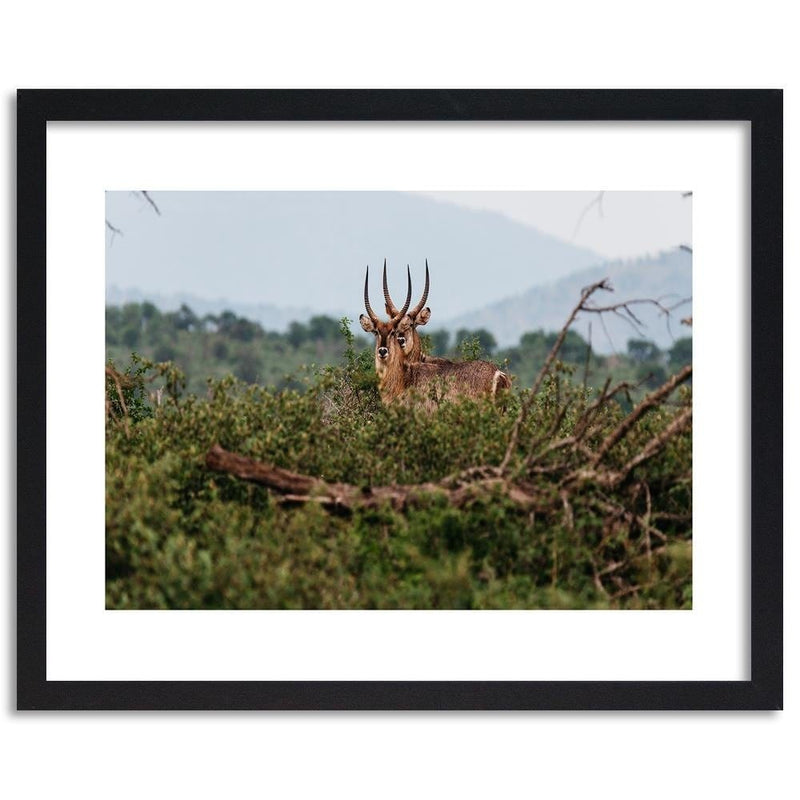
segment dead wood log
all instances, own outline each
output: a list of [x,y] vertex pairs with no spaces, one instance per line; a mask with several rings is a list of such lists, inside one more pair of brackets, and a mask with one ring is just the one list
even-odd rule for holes
[[376,508],[387,504],[395,510],[402,511],[418,503],[424,495],[433,493],[444,495],[451,506],[461,508],[496,491],[504,493],[515,503],[525,508],[532,508],[537,500],[526,487],[508,484],[493,468],[474,468],[436,483],[430,482],[412,485],[393,484],[384,486],[360,487],[351,484],[328,482],[321,479],[293,472],[279,467],[228,451],[216,444],[206,454],[206,465],[209,469],[262,485],[275,492],[281,502],[287,504],[317,503],[331,512],[350,513],[356,508]]

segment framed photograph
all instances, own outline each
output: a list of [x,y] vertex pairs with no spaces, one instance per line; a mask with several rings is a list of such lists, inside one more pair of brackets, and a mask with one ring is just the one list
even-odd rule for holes
[[782,94],[775,90],[23,90],[18,93],[18,444],[17,701],[19,709],[198,710],[621,710],[782,708]]

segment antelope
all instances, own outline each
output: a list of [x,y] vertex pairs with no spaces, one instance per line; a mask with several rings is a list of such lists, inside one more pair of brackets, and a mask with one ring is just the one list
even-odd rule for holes
[[410,267],[408,269],[408,287],[406,300],[402,309],[398,309],[391,300],[386,279],[386,264],[384,264],[384,296],[389,323],[380,321],[370,306],[368,284],[368,267],[365,280],[364,299],[368,317],[363,314],[359,318],[362,328],[376,335],[375,362],[382,402],[388,405],[405,395],[416,394],[427,409],[434,409],[438,399],[464,397],[479,398],[487,395],[495,399],[498,393],[511,387],[509,378],[493,364],[484,361],[455,362],[450,360],[423,356],[416,327],[427,322],[430,316],[430,309],[424,307],[429,288],[429,275],[426,261],[426,284],[421,301],[409,312],[411,293]]
[[[386,304],[393,309],[393,313],[387,311],[390,317],[389,322],[381,322],[370,306],[368,285],[369,277],[369,267],[367,267],[364,290],[364,301],[368,316],[361,314],[359,318],[360,323],[365,332],[372,333],[376,336],[375,349],[375,366],[381,388],[388,372],[395,372],[402,369],[403,361],[402,351],[398,348],[396,338],[396,330],[399,323],[405,315],[410,303],[412,290],[410,272],[408,267],[408,282],[406,302],[401,310],[396,309],[388,298],[388,290]],[[384,280],[386,267],[384,263]],[[383,388],[381,392],[383,398]]]
[[[406,361],[413,364],[418,362],[441,363],[447,360],[424,355],[422,351],[420,338],[416,331],[417,326],[424,326],[430,318],[431,314],[430,308],[424,307],[429,292],[430,284],[427,258],[425,264],[426,268],[425,285],[422,297],[417,305],[402,316],[397,327],[397,341],[406,357]],[[386,313],[391,317],[395,316],[398,312],[391,299],[387,283],[386,262],[385,260],[383,274],[383,290],[385,302]]]

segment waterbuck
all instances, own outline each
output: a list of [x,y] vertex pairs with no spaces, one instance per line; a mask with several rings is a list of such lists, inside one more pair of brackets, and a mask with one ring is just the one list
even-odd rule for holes
[[429,276],[426,263],[426,285],[422,299],[412,311],[408,312],[411,294],[410,268],[408,268],[408,289],[406,301],[402,309],[397,309],[391,300],[386,280],[386,268],[384,264],[384,296],[389,322],[381,322],[369,305],[368,268],[365,282],[364,299],[368,316],[360,315],[360,323],[365,331],[374,333],[376,337],[375,362],[382,402],[389,404],[401,398],[415,400],[428,409],[434,409],[442,399],[495,397],[510,388],[510,379],[492,363],[484,361],[457,362],[450,360],[423,356],[415,327],[425,323],[430,316],[430,309],[423,308],[429,289]]
[[[406,357],[406,362],[415,363],[422,361],[437,363],[446,360],[422,354],[421,339],[416,331],[416,327],[426,325],[431,315],[431,309],[425,306],[430,286],[430,282],[427,258],[425,264],[426,268],[425,285],[422,297],[416,306],[402,316],[397,326],[397,341]],[[383,274],[383,290],[385,302],[386,312],[390,317],[394,317],[398,312],[391,299],[387,283],[386,262],[385,260]]]

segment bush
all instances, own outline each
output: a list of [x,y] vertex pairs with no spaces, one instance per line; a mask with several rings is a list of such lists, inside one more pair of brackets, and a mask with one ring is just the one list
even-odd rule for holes
[[[598,393],[574,384],[563,371],[547,379],[522,423],[510,467],[520,481],[534,480],[541,508],[524,508],[500,488],[476,495],[459,508],[448,503],[442,492],[422,491],[404,514],[387,507],[354,509],[350,514],[330,513],[314,502],[293,504],[263,488],[205,468],[205,456],[212,444],[293,471],[359,487],[435,482],[477,465],[501,463],[526,391],[513,393],[503,413],[488,402],[443,403],[436,413],[380,404],[370,352],[357,352],[347,319],[340,322],[346,345],[343,365],[294,376],[298,389],[268,390],[228,377],[210,382],[204,399],[182,393],[182,376],[169,364],[154,365],[136,358],[124,373],[127,417],[118,401],[115,380],[107,381],[109,404],[106,461],[106,604],[114,608],[691,608],[691,433],[684,431],[616,488],[587,484],[562,502],[563,477],[581,456],[557,444],[572,435]],[[608,455],[609,468],[618,469],[670,424],[678,410],[661,407],[644,415]],[[583,444],[594,451],[623,418],[623,409],[613,401],[598,406]],[[157,405],[147,398],[160,391],[165,401]],[[688,390],[682,390],[682,403],[690,402]]]

